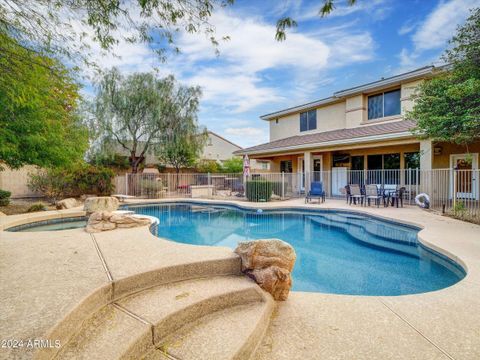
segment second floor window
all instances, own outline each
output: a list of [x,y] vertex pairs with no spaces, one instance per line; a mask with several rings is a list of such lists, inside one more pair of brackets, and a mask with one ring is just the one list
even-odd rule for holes
[[391,91],[385,92],[380,94],[374,95],[368,97],[368,120],[375,119],[396,115],[400,115],[401,111],[400,97],[401,93],[399,89]]
[[316,110],[311,110],[306,112],[300,113],[300,130],[301,132],[311,130],[313,130],[317,128]]

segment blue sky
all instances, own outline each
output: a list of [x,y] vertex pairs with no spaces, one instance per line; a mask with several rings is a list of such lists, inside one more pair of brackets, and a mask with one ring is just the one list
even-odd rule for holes
[[[181,83],[201,86],[203,91],[199,123],[244,147],[268,141],[268,123],[259,119],[259,115],[329,96],[335,91],[368,82],[430,64],[439,64],[439,58],[458,25],[465,21],[469,9],[480,5],[480,0],[357,0],[357,6],[348,7],[341,1],[333,13],[326,18],[317,16],[320,1],[282,0],[245,1],[237,0],[235,5],[215,12],[210,23],[215,24],[217,37],[228,35],[231,39],[220,44],[218,57],[205,35],[179,34],[176,41],[183,53],[170,56],[165,64],[160,64],[145,44],[120,44],[116,52],[121,58],[102,58],[100,64],[105,67],[115,65],[125,72],[148,71],[157,66],[161,75],[174,74]],[[298,27],[289,31],[286,42],[274,41],[276,20],[289,15],[298,21]]]

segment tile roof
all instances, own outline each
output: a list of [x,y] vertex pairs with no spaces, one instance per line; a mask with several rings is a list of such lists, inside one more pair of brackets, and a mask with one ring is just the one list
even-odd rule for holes
[[408,132],[415,126],[415,122],[408,120],[399,121],[373,125],[363,126],[355,128],[343,129],[329,131],[304,135],[299,135],[281,139],[236,151],[235,154],[239,155],[247,153],[252,154],[257,152],[278,151],[285,148],[296,147],[301,147],[308,148],[309,145],[315,145],[320,146],[324,143],[374,136],[384,135]]

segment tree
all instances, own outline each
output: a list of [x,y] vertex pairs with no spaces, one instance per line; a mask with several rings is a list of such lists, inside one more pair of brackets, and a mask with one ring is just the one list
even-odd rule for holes
[[[22,0],[2,0],[0,4],[0,32],[13,36],[17,42],[30,52],[65,57],[72,61],[91,65],[92,61],[89,52],[92,45],[99,45],[102,50],[111,51],[121,40],[131,43],[149,43],[162,59],[168,49],[175,51],[179,50],[175,45],[174,35],[181,30],[191,33],[201,32],[207,35],[214,46],[218,45],[213,26],[209,21],[213,11],[217,8],[231,5],[234,0],[136,0],[130,1],[108,0],[73,0],[69,1],[47,0],[26,1]],[[18,60],[29,63],[30,57],[23,57]]]
[[418,87],[414,99],[415,103],[412,111],[407,113],[407,118],[417,121],[414,133],[423,138],[429,138],[435,141],[453,142],[468,147],[469,143],[480,138],[480,7],[472,11],[465,24],[457,29],[457,33],[450,41],[451,47],[443,56],[444,61],[448,64],[446,71],[432,79],[424,82]]
[[181,168],[186,168],[193,167],[196,163],[200,154],[204,147],[206,138],[205,134],[198,135],[179,132],[177,130],[177,133],[161,144],[160,149],[159,159],[167,165],[172,165],[175,169],[177,174],[179,173]]
[[229,173],[238,173],[243,172],[243,159],[240,157],[232,157],[232,158],[225,160],[222,165],[222,172]]
[[[136,0],[130,1],[108,0],[75,0],[69,1],[47,0],[26,1],[22,0],[2,0],[0,4],[0,31],[11,35],[28,50],[41,54],[64,56],[75,63],[79,60],[85,64],[92,65],[92,60],[88,50],[94,45],[99,45],[102,50],[111,51],[122,40],[132,43],[148,43],[164,61],[166,50],[181,51],[175,44],[175,35],[181,30],[191,33],[205,33],[214,47],[218,46],[219,40],[215,34],[215,26],[209,22],[213,12],[218,8],[222,8],[233,4],[235,0]],[[293,19],[286,17],[277,22],[276,38],[281,41],[286,39],[286,29],[297,25]],[[322,17],[329,14],[339,0],[324,0],[319,12]],[[348,5],[353,5],[357,0],[347,0]],[[223,36],[225,41],[229,36]],[[28,62],[30,58],[22,59]]]
[[[64,166],[75,162],[81,159],[88,145],[88,134],[86,129],[82,124],[77,112],[77,107],[79,96],[78,90],[79,86],[72,78],[70,72],[57,60],[31,52],[23,47],[15,40],[5,34],[0,32],[0,107],[0,162],[12,168],[18,168],[26,164],[42,166]],[[30,59],[28,64],[22,61],[22,57]]]
[[94,107],[95,118],[92,122],[92,126],[95,130],[97,140],[100,144],[105,141],[116,144],[128,152],[131,169],[133,173],[138,172],[139,166],[144,162],[147,151],[155,146],[159,146],[163,141],[174,138],[179,132],[188,130],[185,134],[195,133],[197,128],[197,114],[199,102],[200,88],[178,85],[172,75],[163,79],[157,79],[153,73],[135,73],[125,77],[116,69],[111,69],[103,78],[98,87]]
[[[275,40],[282,41],[286,40],[286,29],[289,28],[296,27],[298,24],[293,18],[289,17],[285,17],[277,20]],[[323,0],[323,5],[320,7],[319,14],[322,18],[328,15],[335,9],[335,3],[339,3],[339,0]],[[347,4],[352,7],[356,2],[356,0],[347,0]]]

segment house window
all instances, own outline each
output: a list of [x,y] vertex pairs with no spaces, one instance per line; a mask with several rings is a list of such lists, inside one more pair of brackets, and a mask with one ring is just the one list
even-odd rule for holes
[[306,131],[313,130],[317,128],[316,110],[311,110],[307,112],[300,113],[300,130],[301,132]]
[[372,184],[399,184],[400,178],[399,180],[400,171],[399,173],[400,165],[400,154],[396,153],[391,154],[375,155],[368,155],[367,160],[368,172],[367,183]]
[[405,167],[405,169],[415,169],[420,168],[420,153],[418,152],[407,152],[409,153],[404,153]]
[[285,161],[281,161],[280,164],[280,172],[291,173],[292,173],[292,162],[291,160],[287,160]]
[[389,116],[400,115],[401,111],[400,98],[401,91],[398,89],[393,91],[385,92],[380,94],[374,95],[368,97],[368,120],[375,119]]

